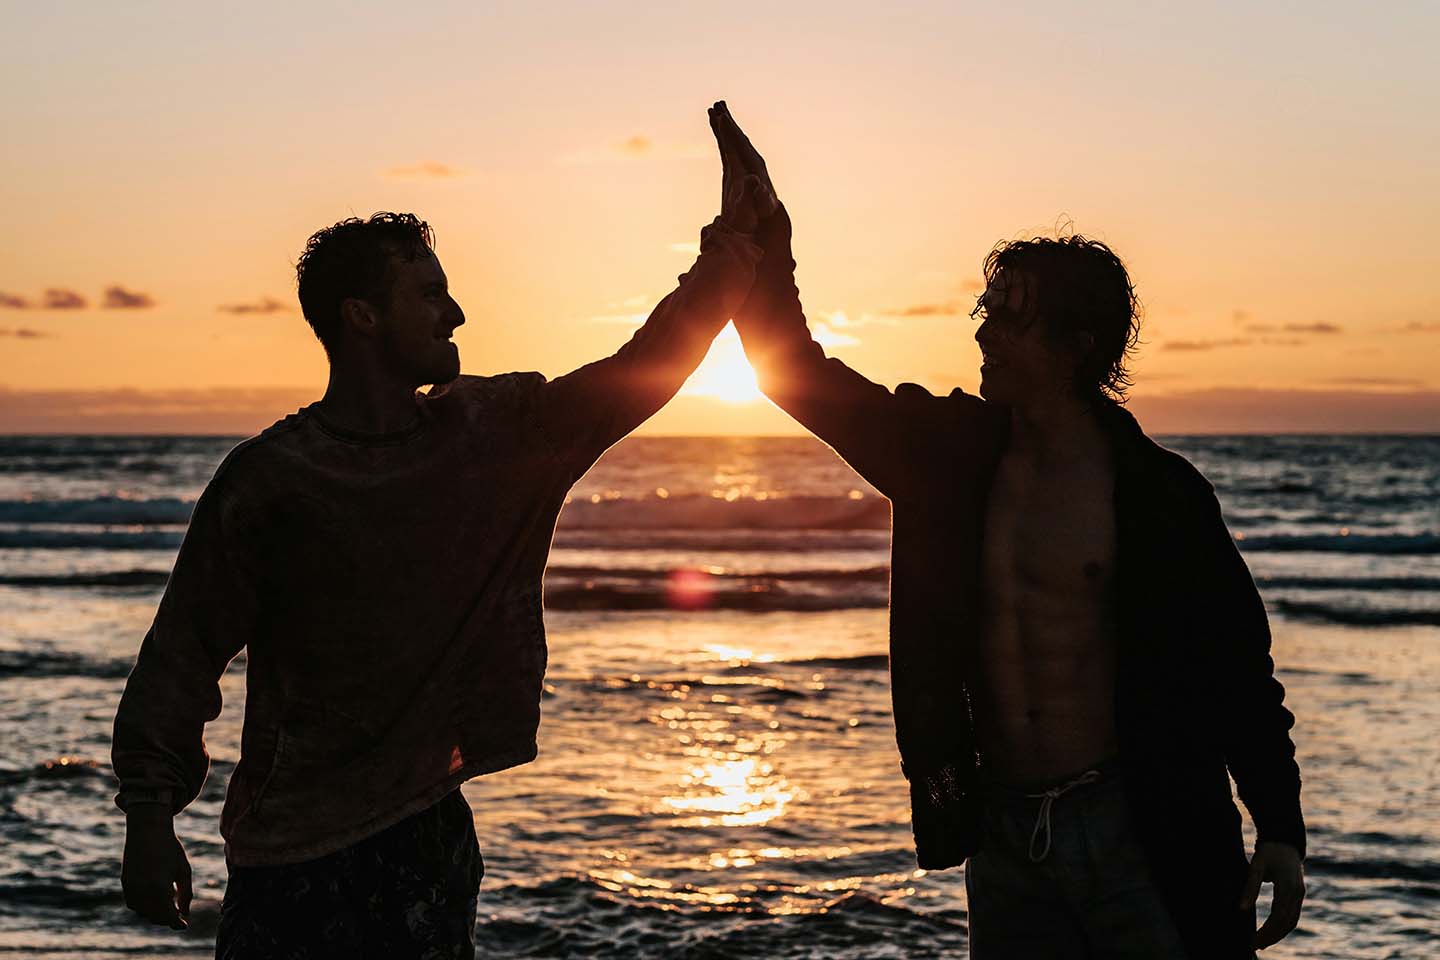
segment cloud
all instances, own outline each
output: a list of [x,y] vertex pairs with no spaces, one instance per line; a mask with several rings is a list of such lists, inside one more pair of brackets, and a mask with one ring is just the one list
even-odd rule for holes
[[698,256],[700,249],[698,241],[689,241],[687,242],[677,242],[668,244],[668,248],[672,251],[693,256]]
[[17,309],[28,309],[32,306],[29,301],[22,297],[2,292],[0,292],[0,308]]
[[812,338],[823,347],[832,348],[855,346],[861,343],[860,339],[849,334],[838,331],[828,323],[824,321],[811,321],[810,326]]
[[236,315],[263,314],[271,314],[285,312],[289,309],[288,305],[274,298],[266,296],[257,301],[217,305],[218,311]]
[[1421,387],[1425,386],[1425,381],[1417,378],[1411,378],[1352,376],[1328,378],[1316,381],[1320,383],[1351,386],[1409,387]]
[[881,314],[863,314],[856,318],[851,318],[844,310],[837,310],[826,314],[822,312],[821,316],[824,317],[829,326],[835,329],[854,329],[878,324],[888,326],[896,326],[896,320],[892,317]]
[[1334,324],[1323,322],[1314,323],[1289,323],[1281,325],[1267,324],[1249,324],[1244,328],[1247,332],[1258,333],[1272,333],[1276,332],[1318,334],[1325,335],[1342,333],[1344,328]]
[[92,390],[22,390],[0,386],[0,433],[188,433],[250,435],[314,399],[314,388],[232,388],[148,390],[129,388]]
[[984,280],[980,278],[968,278],[962,282],[960,288],[963,292],[977,295],[983,291],[986,285]]
[[1272,389],[1242,387],[1220,387],[1151,395],[1138,390],[1127,406],[1148,432],[1153,433],[1433,433],[1440,422],[1440,390]]
[[20,339],[31,339],[52,338],[55,334],[30,328],[0,328],[0,337],[6,337]]
[[560,162],[566,164],[596,164],[655,159],[694,159],[708,157],[713,153],[713,147],[703,147],[690,143],[669,143],[656,141],[642,134],[635,135],[598,147],[581,148],[560,158]]
[[1398,332],[1414,333],[1423,332],[1440,332],[1440,321],[1412,321],[1399,328]]
[[1232,338],[1220,340],[1175,340],[1164,342],[1160,349],[1178,351],[1204,351],[1250,345],[1253,341],[1247,338]]
[[104,292],[104,300],[102,306],[107,309],[148,309],[155,305],[154,297],[146,293],[129,291],[118,285],[113,285],[106,288]]
[[398,166],[382,171],[382,176],[392,179],[459,179],[470,175],[468,171],[433,160],[427,160],[415,164]]
[[616,314],[608,314],[596,315],[584,318],[584,322],[598,324],[619,325],[631,327],[637,327],[644,323],[649,313],[618,313]]
[[883,315],[897,317],[958,317],[969,312],[968,308],[954,302],[920,304],[883,311]]
[[61,288],[51,288],[46,290],[43,308],[50,310],[63,310],[84,309],[89,305],[87,299],[79,293],[72,290]]

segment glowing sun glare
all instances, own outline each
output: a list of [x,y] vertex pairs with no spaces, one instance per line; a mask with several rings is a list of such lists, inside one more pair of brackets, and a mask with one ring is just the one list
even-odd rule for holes
[[754,373],[746,358],[737,332],[731,324],[725,328],[714,341],[706,357],[681,390],[682,395],[711,397],[730,403],[740,404],[756,401],[762,398]]

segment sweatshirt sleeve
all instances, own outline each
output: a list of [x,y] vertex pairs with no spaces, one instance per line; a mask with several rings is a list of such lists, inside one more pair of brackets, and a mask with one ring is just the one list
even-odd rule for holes
[[635,429],[672,398],[708,352],[711,343],[749,291],[761,252],[749,237],[730,228],[718,219],[701,231],[700,255],[690,270],[679,278],[678,286],[655,307],[642,327],[614,354],[540,386],[537,413],[540,428],[574,480],[584,473],[609,447]]
[[809,330],[795,279],[795,265],[791,245],[792,226],[784,206],[762,223],[756,235],[764,250],[752,292],[736,318],[736,326],[763,393],[828,445],[878,490],[894,499],[916,481],[937,472],[920,466],[934,463],[937,422],[953,419],[954,412],[964,413],[980,401],[955,405],[910,382],[893,391],[864,377],[839,360],[828,356]]
[[1306,831],[1300,804],[1301,778],[1290,733],[1295,717],[1284,705],[1284,687],[1274,674],[1268,618],[1257,587],[1224,522],[1220,506],[1213,492],[1207,492],[1201,514],[1203,547],[1198,556],[1206,566],[1196,581],[1207,586],[1199,608],[1206,611],[1212,682],[1221,693],[1217,711],[1221,748],[1241,799],[1255,824],[1258,841],[1282,841],[1295,847],[1303,858],[1306,848]]
[[139,803],[161,803],[177,814],[198,795],[208,773],[209,757],[203,737],[204,724],[218,717],[221,707],[219,680],[232,659],[245,647],[255,621],[257,603],[255,550],[235,500],[218,475],[199,497],[150,631],[146,634],[120,701],[113,728],[112,765],[120,786],[115,801],[122,810]]

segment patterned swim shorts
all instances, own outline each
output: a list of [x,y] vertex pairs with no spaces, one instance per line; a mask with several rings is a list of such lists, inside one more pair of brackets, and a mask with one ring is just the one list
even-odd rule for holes
[[425,960],[470,960],[474,957],[477,896],[484,869],[470,809],[458,788],[435,805],[349,847],[309,862],[279,866],[231,867],[222,906],[216,948],[217,960],[356,958],[418,958]]

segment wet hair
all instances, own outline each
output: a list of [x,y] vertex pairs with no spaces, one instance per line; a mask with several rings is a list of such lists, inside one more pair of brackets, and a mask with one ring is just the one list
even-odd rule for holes
[[[1138,343],[1141,306],[1124,263],[1106,244],[1077,234],[1056,238],[1039,237],[999,244],[986,257],[982,272],[988,287],[1000,272],[1023,273],[1029,280],[1034,295],[1025,312],[1043,323],[1048,339],[1058,346],[1073,346],[1077,334],[1089,334],[1094,343],[1079,360],[1073,384],[1081,398],[1123,403],[1132,379],[1125,365]],[[970,316],[982,321],[986,314],[983,290]]]
[[298,292],[303,314],[328,355],[333,357],[341,328],[341,305],[346,299],[357,298],[383,308],[389,305],[394,279],[393,262],[398,259],[409,262],[429,253],[435,244],[429,224],[410,213],[375,212],[368,220],[350,217],[311,235],[296,265]]

